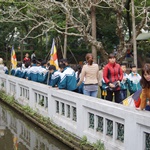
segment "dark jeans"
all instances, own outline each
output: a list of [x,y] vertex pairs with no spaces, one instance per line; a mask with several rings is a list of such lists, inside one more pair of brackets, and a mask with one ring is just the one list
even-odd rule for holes
[[116,91],[109,91],[108,89],[107,93],[106,100],[111,101],[113,100],[113,92],[115,97],[115,102],[118,103],[120,103],[121,102],[120,97],[120,90]]
[[145,108],[145,110],[150,111],[150,106],[148,104]]
[[127,90],[120,90],[120,100],[122,101],[127,98]]

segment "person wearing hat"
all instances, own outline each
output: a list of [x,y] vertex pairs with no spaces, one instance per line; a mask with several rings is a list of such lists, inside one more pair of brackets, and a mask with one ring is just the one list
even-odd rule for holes
[[141,89],[141,87],[140,82],[141,78],[140,74],[137,73],[137,68],[135,64],[132,64],[131,67],[131,73],[129,75],[129,79],[131,82],[131,86],[132,84],[131,88],[129,88],[130,95],[131,95],[136,92],[136,91]]
[[106,91],[107,89],[107,93],[106,100],[111,101],[113,100],[113,94],[115,97],[114,99],[116,103],[120,103],[121,102],[120,95],[120,82],[122,81],[123,77],[123,72],[119,64],[117,63],[116,62],[116,58],[114,54],[110,54],[108,58],[108,63],[109,64],[105,65],[103,72],[103,78],[107,86]]

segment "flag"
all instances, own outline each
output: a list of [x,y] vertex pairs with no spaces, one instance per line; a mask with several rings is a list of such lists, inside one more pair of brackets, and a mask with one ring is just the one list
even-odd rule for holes
[[122,103],[122,104],[126,106],[137,107],[138,108],[140,106],[142,89],[139,90],[135,92],[135,93],[128,97],[120,103]]
[[17,150],[18,150],[18,139],[15,135],[13,138],[14,149]]
[[54,65],[56,68],[57,70],[59,68],[58,63],[57,51],[56,48],[54,38],[53,41],[50,55],[50,65]]
[[17,64],[16,54],[15,53],[14,46],[12,46],[11,55],[11,62],[12,68],[16,68]]

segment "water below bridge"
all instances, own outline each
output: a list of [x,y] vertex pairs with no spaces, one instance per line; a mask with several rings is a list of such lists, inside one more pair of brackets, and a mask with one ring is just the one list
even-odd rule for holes
[[0,103],[0,150],[70,150],[72,149],[62,143],[58,140],[44,131],[40,128],[27,119],[22,116],[15,111],[10,108],[6,105],[1,102]]

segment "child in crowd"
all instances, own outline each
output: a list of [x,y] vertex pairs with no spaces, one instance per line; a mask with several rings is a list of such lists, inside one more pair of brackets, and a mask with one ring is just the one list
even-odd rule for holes
[[16,68],[14,76],[19,77],[21,78],[23,73],[22,64],[23,63],[18,63],[17,66],[17,68]]
[[[76,77],[77,83],[79,82],[81,75],[82,68],[81,65],[77,65],[75,75],[76,73]],[[77,87],[77,92],[83,94],[83,91],[84,81],[83,81],[80,86]]]
[[9,74],[8,68],[7,67],[5,63],[4,62],[3,72],[4,70],[5,74]]
[[121,64],[121,68],[123,72],[123,78],[120,84],[121,89],[120,92],[120,97],[121,101],[127,98],[127,90],[129,86],[131,90],[131,83],[129,79],[129,76],[126,72],[126,64]]
[[75,91],[77,87],[77,83],[76,79],[75,72],[71,67],[67,66],[64,64],[60,64],[59,66],[61,73],[61,77],[60,82],[58,86],[59,89],[64,89],[72,91]]
[[58,87],[60,80],[60,76],[61,72],[55,69],[57,68],[53,65],[50,65],[49,67],[50,77],[49,81],[49,85],[53,87]]
[[[31,62],[33,62],[33,63],[31,67],[29,69],[27,73],[27,78],[26,79],[33,81],[38,82],[38,72],[40,64],[40,62],[35,60]],[[35,63],[36,61],[36,65]]]
[[131,82],[131,87],[129,87],[130,95],[131,95],[136,92],[136,91],[141,89],[141,87],[140,83],[141,77],[137,72],[136,64],[135,66],[134,63],[131,67],[131,73],[129,75],[129,79]]
[[25,69],[24,67],[22,74],[22,78],[26,79],[27,77],[27,73],[31,65],[31,63],[30,62],[26,62],[24,65]]
[[37,82],[38,82],[46,84],[47,79],[48,75],[48,70],[46,68],[47,63],[44,59],[40,64],[38,68],[37,78]]
[[101,96],[102,99],[106,99],[107,93],[107,87],[108,87],[103,78],[102,79],[101,83],[102,81],[101,94],[102,98]]
[[105,96],[104,91],[106,89],[102,88],[102,83],[104,85],[105,84],[103,78],[103,74],[104,64],[101,65],[101,70],[99,70],[99,85],[101,93],[101,97],[100,98],[104,99]]
[[13,68],[10,70],[10,74],[14,76],[15,72],[15,68]]

